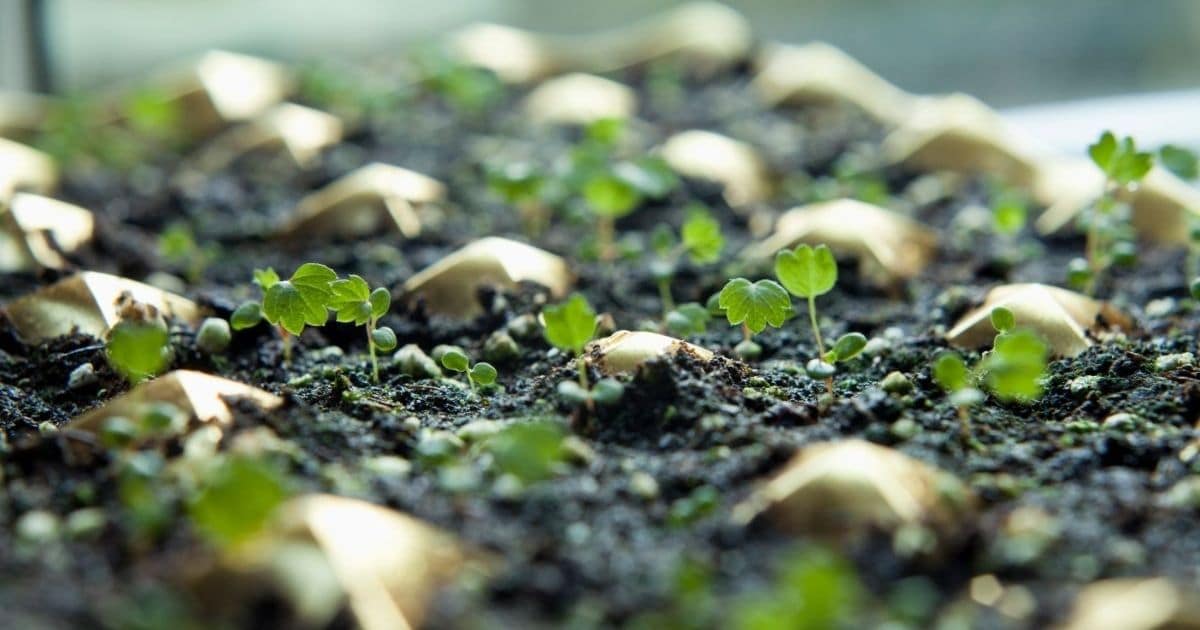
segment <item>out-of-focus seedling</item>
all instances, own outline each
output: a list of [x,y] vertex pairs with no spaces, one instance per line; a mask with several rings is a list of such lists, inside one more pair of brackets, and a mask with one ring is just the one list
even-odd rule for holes
[[165,323],[152,306],[138,305],[142,309],[139,313],[136,307],[127,307],[120,321],[108,331],[105,347],[109,364],[129,382],[135,384],[162,373],[170,362],[172,355],[169,332]]
[[[658,287],[662,305],[664,322],[670,332],[682,336],[696,332],[703,332],[708,318],[698,319],[694,317],[700,312],[694,307],[685,312],[676,308],[671,288],[672,281],[678,269],[680,259],[685,256],[695,265],[711,264],[718,261],[725,245],[725,240],[718,222],[704,206],[695,203],[688,211],[688,216],[681,228],[678,240],[668,227],[664,225],[655,230],[651,243],[656,255],[649,267]],[[693,305],[702,310],[700,305]]]
[[970,441],[969,411],[985,399],[980,387],[980,382],[1000,400],[1027,403],[1035,401],[1044,393],[1041,381],[1046,369],[1049,349],[1046,343],[1033,331],[1016,327],[1014,314],[1008,308],[998,307],[992,311],[990,320],[997,333],[992,351],[986,353],[973,370],[955,353],[947,352],[938,356],[933,365],[933,379],[946,391],[958,412],[961,434],[964,441]]
[[397,344],[397,337],[390,327],[378,327],[378,320],[387,313],[391,303],[390,291],[383,287],[371,290],[367,282],[361,276],[351,274],[348,278],[336,280],[331,284],[332,296],[329,306],[335,311],[338,322],[345,323],[352,322],[356,325],[365,326],[372,368],[372,377],[375,382],[379,382],[379,368],[376,354],[378,350],[386,352],[393,350]]
[[456,348],[451,348],[441,355],[441,363],[443,367],[453,372],[462,373],[466,376],[468,383],[473,391],[479,386],[486,386],[494,383],[498,374],[497,369],[488,362],[480,362],[472,364],[470,358],[463,352]]
[[291,360],[291,337],[300,335],[306,326],[323,326],[328,318],[328,308],[333,295],[332,284],[338,277],[330,267],[317,263],[303,263],[288,280],[281,280],[273,269],[255,270],[254,277],[264,294],[263,302],[250,301],[239,306],[230,317],[230,324],[235,331],[252,327],[264,319],[276,327],[283,341],[285,362]]
[[617,379],[603,378],[593,386],[589,384],[587,363],[582,355],[586,346],[595,336],[597,325],[595,311],[581,294],[575,293],[562,303],[545,307],[542,312],[545,339],[553,346],[575,357],[578,371],[578,381],[562,381],[557,387],[557,393],[570,404],[587,406],[591,410],[596,404],[611,405],[623,397],[624,387]]
[[734,278],[725,285],[719,294],[718,303],[731,326],[742,325],[744,338],[735,348],[735,352],[742,358],[751,359],[761,355],[761,346],[752,340],[752,335],[762,332],[768,325],[777,328],[781,326],[792,313],[791,300],[786,290],[775,281],[763,279],[753,283],[744,278]]
[[1148,174],[1154,163],[1154,154],[1138,151],[1132,137],[1126,137],[1120,141],[1110,132],[1106,131],[1097,142],[1089,146],[1089,154],[1094,164],[1105,174],[1105,188],[1098,200],[1079,215],[1079,228],[1086,235],[1085,258],[1072,260],[1068,267],[1068,281],[1090,295],[1094,294],[1099,277],[1113,265],[1132,266],[1136,261],[1136,235],[1130,222],[1131,206],[1121,198]]

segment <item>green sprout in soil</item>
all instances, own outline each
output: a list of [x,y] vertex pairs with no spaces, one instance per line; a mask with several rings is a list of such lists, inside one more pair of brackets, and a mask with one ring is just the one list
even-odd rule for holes
[[487,170],[488,187],[503,200],[517,208],[524,231],[531,237],[538,237],[546,228],[549,221],[549,209],[542,199],[542,192],[546,183],[546,175],[529,162],[513,162]]
[[288,280],[281,280],[273,269],[256,270],[254,274],[255,282],[264,293],[263,302],[250,301],[239,306],[230,317],[230,324],[234,330],[243,330],[254,326],[263,319],[276,327],[283,341],[284,359],[290,362],[292,337],[300,335],[306,326],[323,326],[328,318],[328,307],[333,296],[332,284],[337,278],[336,273],[327,266],[317,263],[303,263]]
[[624,393],[624,387],[619,381],[609,378],[602,379],[593,386],[589,384],[587,365],[583,355],[586,345],[594,338],[597,326],[595,311],[581,294],[575,293],[562,303],[545,307],[542,312],[545,339],[552,345],[574,357],[578,370],[578,381],[562,381],[557,387],[558,394],[569,403],[593,409],[596,404],[609,405],[618,401]]
[[1100,198],[1079,216],[1079,225],[1085,236],[1085,258],[1072,260],[1068,267],[1068,279],[1071,284],[1091,294],[1095,293],[1100,276],[1113,265],[1130,266],[1136,262],[1135,234],[1130,221],[1131,208],[1124,198],[1131,189],[1148,174],[1153,165],[1154,157],[1150,152],[1138,152],[1133,138],[1127,137],[1120,141],[1110,132],[1106,131],[1095,144],[1089,145],[1089,154],[1093,162],[1105,175],[1105,188]]
[[684,255],[695,265],[711,264],[718,261],[726,243],[719,223],[702,204],[694,204],[688,211],[687,218],[681,228],[678,241],[668,226],[660,225],[652,235],[652,247],[657,257],[650,263],[650,270],[656,281],[662,306],[664,323],[669,331],[680,336],[704,332],[709,316],[707,309],[698,304],[685,304],[677,309],[671,289],[671,283],[678,269],[680,260]]
[[793,250],[782,250],[778,252],[775,261],[775,273],[781,284],[792,294],[807,300],[809,318],[819,355],[807,363],[805,368],[810,377],[825,380],[828,393],[833,394],[833,375],[836,371],[835,363],[847,361],[858,355],[866,345],[866,337],[859,333],[847,333],[836,341],[833,348],[827,352],[820,330],[816,306],[816,297],[826,294],[836,286],[838,274],[837,264],[831,250],[823,244],[814,248],[806,244],[800,244]]
[[767,326],[779,328],[792,314],[791,300],[786,290],[775,281],[763,279],[753,283],[744,278],[735,278],[727,282],[719,294],[718,303],[731,326],[742,325],[743,339],[735,348],[735,353],[742,358],[750,359],[761,356],[762,347],[752,339],[752,335],[762,332]]
[[357,326],[365,326],[372,369],[373,382],[379,382],[379,370],[376,350],[387,352],[393,350],[397,345],[396,335],[390,327],[378,327],[378,320],[387,313],[391,303],[391,297],[389,292],[384,286],[371,290],[366,280],[359,276],[351,274],[348,278],[335,280],[331,285],[332,297],[328,305],[336,314],[337,321],[343,323],[353,322]]
[[992,311],[990,320],[997,333],[992,351],[985,353],[974,369],[970,369],[961,357],[951,351],[939,355],[933,365],[933,379],[947,392],[958,413],[961,437],[968,442],[971,438],[969,418],[970,409],[984,401],[984,395],[979,386],[984,385],[998,398],[1007,402],[1029,403],[1038,400],[1043,393],[1042,378],[1046,371],[1049,349],[1045,342],[1031,330],[1017,328],[1013,314],[1008,308],[998,307]]
[[450,348],[441,357],[442,366],[451,371],[465,374],[469,385],[474,392],[478,386],[486,386],[494,383],[498,374],[496,368],[487,362],[480,362],[472,364],[470,358],[461,350],[457,348]]
[[170,335],[166,322],[155,307],[135,301],[126,293],[119,297],[117,303],[119,321],[107,332],[105,341],[106,357],[111,367],[129,382],[135,384],[162,373],[170,363],[173,353],[170,341]]
[[221,256],[219,250],[213,242],[202,246],[197,243],[190,225],[183,222],[176,222],[168,226],[158,237],[158,252],[164,261],[182,270],[188,281],[195,283],[199,281],[210,264]]

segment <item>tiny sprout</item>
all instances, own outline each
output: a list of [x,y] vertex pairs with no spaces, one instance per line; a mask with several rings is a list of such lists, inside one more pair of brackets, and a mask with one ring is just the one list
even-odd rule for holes
[[1154,163],[1153,153],[1139,152],[1133,139],[1127,136],[1119,142],[1111,132],[1105,131],[1097,142],[1089,146],[1088,152],[1093,162],[1105,176],[1105,187],[1099,199],[1079,217],[1079,223],[1086,236],[1085,251],[1088,273],[1084,274],[1077,266],[1068,270],[1068,277],[1072,283],[1085,289],[1087,293],[1094,294],[1099,276],[1114,264],[1132,264],[1135,259],[1134,231],[1130,222],[1130,207],[1120,198],[1148,174]]
[[212,355],[223,353],[231,342],[230,324],[223,319],[210,317],[202,322],[196,333],[196,346],[205,353]]
[[378,321],[390,309],[391,297],[389,291],[382,287],[371,290],[367,282],[361,276],[351,274],[348,278],[336,280],[330,286],[333,295],[328,306],[335,311],[338,322],[347,323],[352,322],[356,325],[364,326],[367,334],[373,378],[374,382],[379,382],[379,371],[376,350],[389,351],[396,347],[397,341],[394,331],[387,327],[377,327]]
[[328,304],[333,295],[332,284],[337,278],[336,273],[327,266],[316,263],[303,263],[288,280],[281,280],[273,269],[255,270],[253,278],[265,295],[262,303],[248,302],[241,305],[234,313],[230,323],[235,331],[255,326],[261,318],[276,326],[284,343],[284,361],[291,361],[291,336],[299,336],[306,326],[323,326],[328,318]]
[[442,366],[451,371],[465,374],[469,385],[474,390],[479,386],[486,386],[494,383],[498,374],[494,366],[485,362],[471,364],[470,359],[465,353],[456,348],[450,348],[441,357]]
[[719,259],[725,245],[725,240],[718,222],[707,208],[700,204],[694,204],[689,208],[687,218],[681,228],[678,243],[669,226],[659,225],[652,237],[652,246],[657,258],[651,262],[650,268],[658,287],[665,322],[670,330],[669,320],[676,310],[671,288],[671,282],[678,268],[680,258],[685,255],[695,265],[716,263]]
[[586,362],[582,356],[587,343],[593,339],[597,328],[595,311],[581,294],[575,293],[562,303],[545,307],[542,313],[545,338],[551,345],[574,356],[578,369],[578,382],[564,381],[557,386],[558,394],[570,403],[591,408],[594,404],[609,405],[618,401],[623,394],[624,388],[620,382],[610,378],[599,380],[593,388],[589,383]]

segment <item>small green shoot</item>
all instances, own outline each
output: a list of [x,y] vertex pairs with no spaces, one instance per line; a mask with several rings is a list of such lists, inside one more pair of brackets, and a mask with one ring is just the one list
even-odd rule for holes
[[[668,226],[660,225],[652,235],[652,247],[656,255],[649,267],[658,287],[663,310],[664,323],[669,327],[676,308],[671,289],[671,283],[678,269],[681,258],[685,256],[695,265],[711,264],[718,261],[725,246],[725,240],[719,223],[704,205],[694,204],[688,210],[687,217],[681,228],[678,241]],[[683,316],[694,321],[686,312],[674,318],[678,324]]]
[[263,318],[276,327],[284,343],[285,362],[291,360],[291,337],[300,335],[306,326],[322,326],[328,321],[328,308],[333,295],[332,283],[337,279],[336,273],[327,266],[317,263],[303,263],[288,280],[281,280],[273,269],[258,270],[254,272],[255,281],[264,293],[263,302],[247,302],[237,308],[229,321],[234,330],[240,330],[254,326]]
[[583,355],[586,345],[594,338],[597,326],[595,311],[581,294],[575,293],[562,303],[545,307],[542,312],[545,339],[552,345],[574,357],[578,368],[578,381],[564,381],[559,383],[557,390],[560,396],[570,403],[585,406],[592,410],[596,404],[608,405],[617,402],[624,393],[623,385],[614,379],[606,378],[597,382],[594,387],[589,384],[587,368]]
[[108,331],[106,346],[106,356],[110,365],[130,383],[135,384],[162,373],[170,362],[172,354],[168,329],[163,322],[153,319],[122,319]]
[[792,313],[791,300],[786,290],[775,281],[763,279],[753,283],[744,278],[734,278],[726,283],[719,294],[718,303],[731,326],[742,325],[744,340],[735,348],[735,352],[744,358],[752,358],[761,354],[761,347],[752,339],[752,335],[762,332],[768,325],[776,328],[781,327]]
[[352,323],[365,328],[372,367],[372,377],[375,382],[379,382],[379,370],[376,350],[387,352],[396,348],[397,340],[394,331],[387,327],[378,327],[378,320],[385,315],[390,307],[391,301],[390,291],[383,287],[371,290],[366,280],[359,276],[351,274],[348,278],[336,280],[330,286],[333,295],[328,306],[335,311],[338,323]]
[[442,366],[450,371],[464,374],[473,392],[480,386],[487,386],[494,383],[498,375],[497,369],[488,362],[480,362],[472,364],[468,355],[456,348],[452,348],[444,353],[441,358]]
[[[826,294],[836,286],[838,275],[837,263],[831,250],[823,244],[814,248],[807,244],[801,244],[792,250],[782,250],[776,254],[775,273],[781,284],[792,294],[807,300],[810,323],[818,351],[818,358],[810,361],[806,369],[812,378],[824,378],[829,395],[833,394],[833,363],[839,360],[847,360],[851,357],[834,354],[832,362],[826,352],[818,321],[816,306],[816,297]],[[853,346],[858,340],[847,341],[846,349]],[[860,345],[854,355],[862,350]],[[861,344],[865,347],[865,337]],[[848,338],[843,337],[839,343]]]
[[1105,131],[1097,142],[1089,146],[1089,156],[1105,177],[1105,186],[1100,198],[1079,216],[1079,227],[1085,234],[1085,259],[1076,259],[1068,265],[1068,281],[1090,294],[1095,293],[1100,276],[1114,264],[1132,265],[1136,258],[1135,234],[1130,221],[1130,205],[1122,198],[1148,174],[1154,163],[1153,153],[1139,152],[1133,139],[1128,136],[1119,141],[1111,132]]

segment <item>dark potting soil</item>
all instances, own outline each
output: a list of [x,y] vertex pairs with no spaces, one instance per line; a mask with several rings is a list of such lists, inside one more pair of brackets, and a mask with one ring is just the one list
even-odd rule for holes
[[[837,399],[819,406],[823,388],[799,368],[816,353],[809,331],[797,321],[758,336],[764,355],[748,364],[731,358],[742,333],[718,320],[691,340],[722,355],[708,366],[685,357],[655,364],[627,382],[622,403],[585,417],[557,400],[555,386],[573,375],[567,358],[536,335],[519,339],[519,355],[498,364],[500,386],[479,396],[452,382],[411,379],[385,358],[381,383],[372,383],[360,329],[334,324],[304,333],[291,364],[282,361],[280,339],[266,325],[238,333],[227,354],[211,358],[197,350],[189,330],[178,331],[175,365],[230,377],[286,396],[284,409],[266,413],[241,405],[226,442],[265,426],[289,446],[288,474],[298,489],[358,496],[431,522],[494,557],[490,573],[450,588],[434,605],[429,627],[724,627],[724,604],[771,587],[784,556],[809,543],[763,525],[731,526],[729,511],[804,444],[852,436],[887,445],[957,475],[983,502],[957,549],[918,560],[897,552],[886,537],[869,537],[840,548],[864,594],[855,603],[852,626],[871,626],[889,619],[915,628],[963,618],[973,627],[1042,627],[1063,617],[1078,587],[1100,577],[1159,574],[1194,583],[1200,579],[1200,499],[1170,500],[1170,490],[1198,470],[1180,454],[1197,436],[1200,372],[1192,365],[1157,371],[1155,357],[1195,350],[1199,330],[1187,294],[1183,252],[1143,243],[1137,267],[1117,270],[1101,293],[1137,318],[1137,332],[1051,364],[1045,397],[1029,406],[989,400],[970,415],[976,449],[963,444],[955,411],[928,372],[933,358],[947,347],[940,334],[996,283],[1032,281],[1063,285],[1066,261],[1083,251],[1080,237],[1037,238],[1029,229],[1011,240],[968,227],[961,218],[990,204],[991,187],[982,179],[959,181],[890,169],[862,174],[895,197],[893,204],[941,233],[939,256],[901,291],[887,291],[859,280],[856,267],[846,260],[838,287],[819,301],[827,335],[855,331],[883,341],[873,353],[849,364],[835,379]],[[252,154],[186,190],[172,184],[174,157],[120,174],[111,170],[67,171],[63,197],[98,213],[97,242],[76,256],[78,266],[140,279],[157,270],[187,277],[189,269],[157,254],[156,234],[180,221],[221,254],[187,281],[185,294],[223,317],[254,292],[250,276],[257,267],[290,271],[303,261],[319,261],[395,291],[410,275],[476,237],[503,234],[567,257],[583,295],[624,329],[661,319],[658,291],[642,257],[601,264],[579,253],[590,226],[569,211],[535,240],[523,236],[516,213],[488,190],[483,165],[520,160],[549,164],[567,154],[580,133],[531,124],[516,107],[522,90],[509,90],[483,112],[463,112],[429,89],[409,89],[399,106],[375,115],[305,172],[269,154]],[[108,367],[98,340],[78,334],[27,347],[0,321],[0,619],[8,628],[159,627],[189,619],[200,628],[213,623],[176,583],[201,564],[206,547],[188,523],[178,492],[156,495],[169,517],[153,536],[135,535],[112,454],[83,436],[52,430],[128,388]],[[783,210],[810,199],[818,185],[834,185],[840,157],[875,147],[884,132],[862,113],[843,107],[765,110],[750,93],[745,69],[682,85],[684,99],[656,96],[643,72],[617,77],[638,88],[643,106],[626,134],[647,150],[681,129],[705,128],[748,141],[788,180],[763,210]],[[450,199],[438,222],[411,241],[390,233],[348,242],[323,236],[283,246],[263,234],[307,193],[372,160],[404,166],[446,182]],[[566,423],[575,439],[567,469],[514,495],[495,490],[486,458],[469,449],[447,461],[421,451],[422,429],[456,430],[480,420],[524,422],[550,418]],[[732,211],[713,184],[687,180],[667,198],[649,203],[618,223],[619,235],[645,243],[656,224],[681,225],[688,204],[699,200],[714,210],[728,242],[722,264],[684,265],[672,286],[677,302],[704,301],[738,270],[734,255],[752,239],[746,214]],[[534,286],[503,295],[484,295],[490,312],[466,323],[427,317],[397,303],[384,321],[405,345],[457,344],[479,358],[486,338],[515,317],[537,313],[545,296]],[[60,537],[30,546],[13,525],[34,508],[64,517],[91,506],[104,513],[104,527],[89,538]],[[967,583],[985,572],[1029,590],[1035,607],[1019,620],[970,603]],[[289,616],[282,604],[267,598],[222,621],[234,627],[286,627]],[[6,274],[0,280],[0,302],[49,284],[61,273]],[[374,472],[362,462],[380,454],[407,458],[414,468],[401,477]],[[1012,534],[1009,518],[1035,509],[1048,516],[1047,525],[1026,535]],[[894,370],[911,380],[911,393],[887,394],[879,383]],[[95,382],[67,389],[70,372],[87,361],[97,368]],[[691,592],[678,585],[688,566],[705,578]],[[658,491],[642,492],[632,482],[637,472],[652,476]],[[1136,416],[1133,422],[1102,424],[1121,411]],[[946,187],[944,196],[920,194],[929,185]]]

